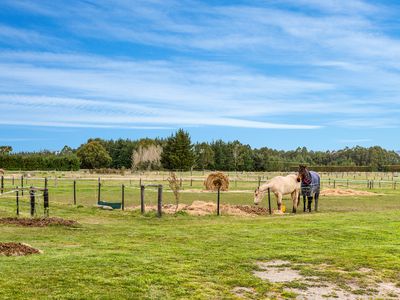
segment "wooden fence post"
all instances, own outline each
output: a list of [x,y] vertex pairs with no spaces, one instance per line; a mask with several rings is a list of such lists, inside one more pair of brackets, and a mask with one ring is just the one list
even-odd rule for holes
[[157,205],[158,217],[161,218],[162,216],[162,201],[163,187],[164,186],[160,185],[158,187],[158,194]]
[[98,186],[98,205],[100,203],[101,199],[101,184],[100,179],[99,177]]
[[24,179],[22,174],[21,179],[21,195],[24,196]]
[[121,189],[121,194],[122,192],[121,198],[122,196],[121,202],[121,206],[122,210],[124,210],[125,202],[125,188],[124,184],[122,184]]
[[45,188],[43,193],[44,205],[44,213],[45,217],[49,217],[49,197],[48,190],[49,189]]
[[34,217],[35,213],[35,192],[32,186],[30,189],[30,213],[31,217]]
[[73,198],[74,204],[75,206],[77,202],[76,191],[76,180],[74,180],[73,183]]
[[16,211],[18,217],[19,215],[19,194],[18,185],[16,188]]
[[144,198],[145,196],[145,186],[143,185],[141,185],[141,199],[140,197],[141,201],[140,203],[141,207],[141,214],[144,214],[145,212]]

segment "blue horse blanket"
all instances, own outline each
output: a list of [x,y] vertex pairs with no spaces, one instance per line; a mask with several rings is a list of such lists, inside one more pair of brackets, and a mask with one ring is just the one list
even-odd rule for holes
[[309,176],[305,177],[302,181],[301,186],[302,194],[308,197],[311,197],[317,193],[319,194],[320,190],[320,177],[318,173],[313,171],[309,171]]

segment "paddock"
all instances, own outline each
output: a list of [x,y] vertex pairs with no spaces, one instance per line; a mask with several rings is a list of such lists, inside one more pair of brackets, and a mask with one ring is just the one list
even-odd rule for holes
[[[323,190],[327,191],[320,199],[319,212],[276,215],[269,215],[267,201],[263,202],[263,213],[251,215],[237,215],[226,213],[224,206],[252,206],[254,188],[258,185],[258,174],[249,181],[231,181],[230,190],[220,193],[220,216],[216,213],[217,195],[216,191],[203,191],[202,182],[183,176],[181,206],[198,205],[198,201],[213,205],[209,214],[192,214],[187,212],[167,213],[166,206],[174,204],[174,196],[161,176],[126,177],[102,176],[100,199],[120,202],[124,183],[125,209],[103,210],[97,208],[99,178],[78,178],[67,173],[57,173],[57,180],[48,173],[34,174],[29,178],[24,178],[24,187],[44,188],[47,177],[51,218],[56,217],[73,222],[39,227],[27,227],[0,221],[0,243],[16,243],[27,244],[43,253],[18,257],[0,255],[2,274],[0,281],[0,298],[12,294],[22,298],[68,297],[77,299],[83,293],[90,298],[182,298],[221,299],[296,298],[306,293],[310,295],[321,292],[326,296],[370,298],[397,299],[400,261],[398,254],[400,214],[399,189],[387,184],[367,186],[366,181],[361,183],[349,181],[333,182],[323,178]],[[0,220],[15,219],[15,192],[10,200],[0,197]],[[19,219],[30,219],[29,192],[25,191]],[[162,218],[158,217],[156,208],[158,204],[158,187],[163,184],[162,203]],[[13,190],[12,179],[5,173],[3,194]],[[157,185],[145,188],[145,212],[141,213],[141,185]],[[38,214],[33,220],[43,217],[43,211],[40,204],[36,207]],[[284,198],[284,204],[290,208],[290,198]],[[14,182],[20,184],[20,178],[15,175]],[[272,209],[276,209],[276,201],[271,201]],[[74,202],[74,179],[76,197]],[[284,265],[273,266],[279,262]]]

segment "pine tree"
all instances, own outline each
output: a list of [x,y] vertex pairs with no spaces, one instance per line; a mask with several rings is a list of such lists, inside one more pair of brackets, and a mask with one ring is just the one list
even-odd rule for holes
[[165,169],[174,170],[187,170],[191,169],[194,164],[194,158],[193,148],[189,134],[182,129],[179,129],[175,134],[168,138],[166,142],[161,156],[161,160],[162,164]]

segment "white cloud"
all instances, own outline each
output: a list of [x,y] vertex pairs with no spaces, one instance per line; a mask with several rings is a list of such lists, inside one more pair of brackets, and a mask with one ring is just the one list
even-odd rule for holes
[[[141,126],[161,128],[184,124],[190,126],[229,126],[251,128],[312,129],[324,126],[379,127],[400,125],[393,120],[400,109],[398,100],[400,75],[400,40],[387,32],[375,14],[389,14],[388,9],[360,0],[339,1],[329,0],[324,1],[310,0],[258,2],[241,5],[211,5],[196,1],[136,1],[137,5],[122,0],[118,1],[77,2],[74,6],[56,1],[5,1],[6,5],[49,18],[72,36],[66,44],[53,32],[54,36],[46,36],[43,32],[4,26],[0,28],[0,36],[5,36],[13,43],[43,45],[54,52],[0,51],[0,103],[2,111],[7,112],[8,122],[52,125],[57,126]],[[156,60],[94,55],[75,49],[76,45],[92,39],[112,43],[122,43],[131,50],[137,45],[154,47],[156,53],[163,58]],[[21,110],[31,111],[42,118],[28,121]],[[164,50],[171,50],[173,54],[159,55]],[[62,42],[66,49],[60,52]]]

